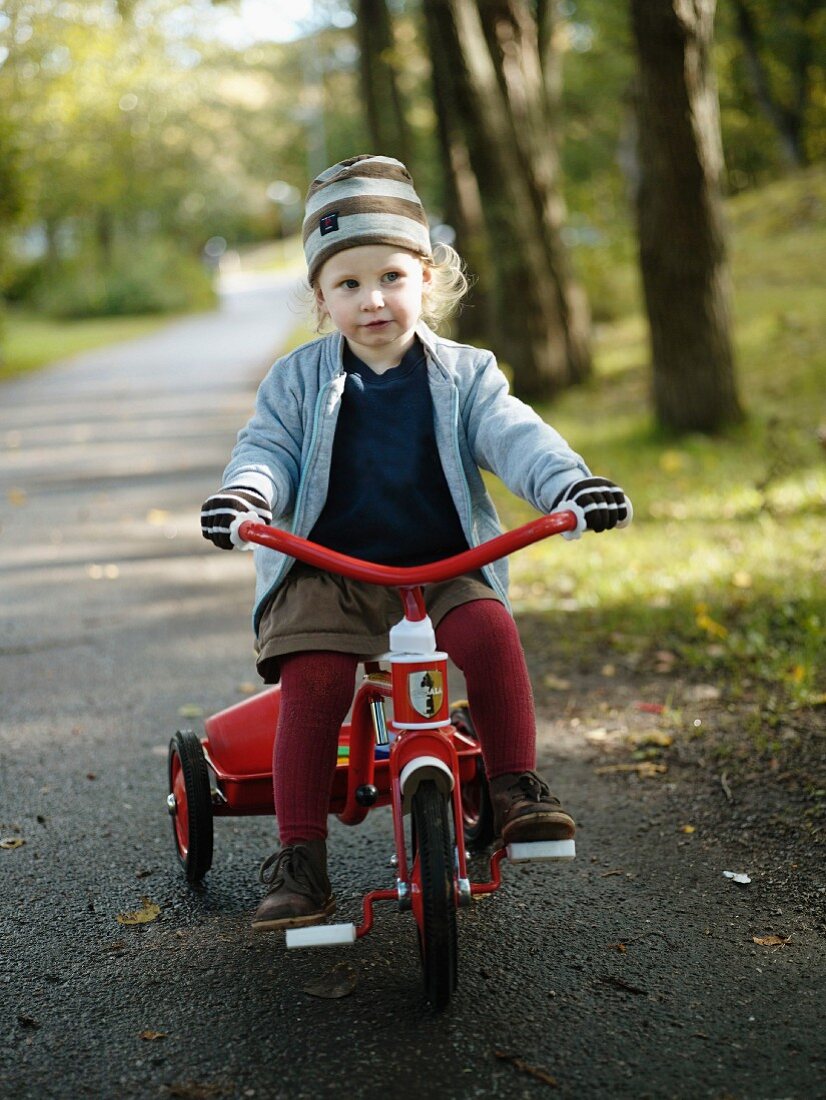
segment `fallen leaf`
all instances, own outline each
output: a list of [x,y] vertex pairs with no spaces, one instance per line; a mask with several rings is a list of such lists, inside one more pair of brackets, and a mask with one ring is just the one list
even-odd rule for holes
[[27,501],[27,495],[26,491],[21,489],[12,487],[7,492],[7,498],[10,503],[15,506],[19,506],[24,505]]
[[546,674],[543,679],[543,683],[546,688],[558,691],[568,691],[571,687],[571,680],[558,677],[552,674]]
[[650,761],[644,761],[636,763],[627,763],[601,766],[595,769],[595,774],[599,775],[635,773],[642,777],[648,778],[668,772],[667,765]]
[[664,704],[639,701],[635,703],[636,709],[646,713],[661,714],[666,710],[666,706]]
[[146,513],[146,522],[151,525],[160,526],[166,523],[170,516],[169,511],[161,509],[153,508]]
[[123,925],[138,925],[148,923],[157,919],[161,912],[160,906],[150,901],[147,897],[142,897],[142,908],[135,911],[118,914],[116,918],[117,922]]
[[609,663],[602,666],[601,671],[601,676],[608,678],[614,677],[616,674],[616,665]]
[[349,995],[355,990],[358,982],[358,975],[349,962],[342,962],[337,964],[327,973],[303,986],[301,990],[311,996],[327,999],[339,999]]
[[41,1024],[34,1018],[25,1014],[19,1014],[17,1017],[17,1021],[20,1026],[26,1029],[36,1030],[40,1028]]
[[678,661],[678,657],[674,652],[665,650],[659,650],[654,654],[655,662],[655,671],[664,672],[670,671]]
[[732,577],[732,582],[733,586],[742,589],[747,589],[752,587],[753,581],[751,574],[746,571],[739,570],[735,572]]
[[679,831],[685,834],[692,834],[696,831],[695,826],[689,824],[685,824],[681,826]]
[[602,743],[609,739],[609,735],[608,730],[604,727],[597,727],[586,732],[584,736],[586,740],[592,743]]
[[168,1095],[182,1100],[211,1100],[211,1098],[226,1095],[228,1090],[225,1085],[217,1084],[204,1084],[192,1081],[186,1081],[164,1086]]
[[688,464],[688,456],[683,452],[672,450],[666,450],[660,456],[659,461],[660,469],[667,473],[676,473],[684,469]]
[[729,871],[723,871],[721,874],[739,884],[747,884],[751,883],[750,877],[744,873],[737,873]]
[[497,1059],[508,1062],[518,1070],[553,1088],[558,1087],[558,1082],[550,1073],[540,1067],[534,1066],[528,1063],[519,1056],[498,1050],[494,1050],[494,1055]]
[[724,638],[728,636],[728,629],[721,624],[712,619],[708,613],[708,606],[704,603],[698,603],[695,607],[695,621],[697,626],[713,637]]
[[0,840],[0,849],[11,850],[16,849],[26,844],[25,838],[19,837],[7,837]]
[[610,948],[615,949],[621,953],[627,953],[627,947],[625,943],[617,942],[606,945]]
[[613,976],[601,975],[600,980],[621,990],[640,995],[647,995],[647,991],[643,989],[626,982],[622,979]]
[[670,747],[673,743],[673,736],[662,731],[654,729],[629,734],[626,739],[628,743],[636,747],[654,746],[665,747]]
[[769,947],[780,946],[784,946],[790,943],[792,937],[783,937],[775,935],[767,935],[765,936],[752,936],[753,942],[760,945]]
[[139,1033],[139,1039],[146,1041],[153,1041],[167,1037],[167,1033],[163,1033],[156,1031],[146,1029]]
[[203,708],[194,704],[186,704],[179,707],[177,712],[180,717],[194,718],[203,716]]
[[248,695],[252,695],[258,691],[258,687],[254,682],[246,681],[238,684],[237,689],[241,694]]
[[685,699],[692,702],[713,701],[719,699],[721,694],[720,688],[714,685],[708,684],[697,684],[689,687],[684,691]]

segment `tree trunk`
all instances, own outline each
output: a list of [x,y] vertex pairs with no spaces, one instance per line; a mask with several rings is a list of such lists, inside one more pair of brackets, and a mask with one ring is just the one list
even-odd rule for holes
[[553,312],[557,314],[566,335],[567,372],[569,384],[584,381],[590,373],[590,317],[584,291],[575,283],[561,233],[566,214],[560,186],[560,170],[557,140],[559,105],[559,64],[553,44],[550,14],[539,7],[543,20],[541,27],[523,0],[478,0],[481,19],[510,123],[512,139],[527,194],[554,286]]
[[808,85],[809,41],[804,35],[798,45],[798,56],[793,75],[795,82],[794,106],[791,110],[778,101],[773,93],[769,74],[762,58],[758,30],[752,14],[744,0],[733,0],[738,34],[743,48],[746,66],[757,103],[776,131],[783,157],[787,164],[795,169],[806,165],[806,154],[802,138],[803,128],[803,119],[808,99]]
[[631,0],[631,13],[639,65],[638,92],[639,142],[641,176],[637,205],[641,271],[651,335],[655,413],[661,426],[674,431],[715,431],[742,418],[736,387],[730,331],[730,294],[720,184],[723,163],[717,97],[711,58],[715,0]]
[[430,57],[432,93],[436,117],[436,133],[444,183],[442,217],[456,233],[455,246],[467,266],[471,286],[462,308],[455,320],[456,337],[461,341],[491,343],[495,334],[491,314],[494,304],[491,298],[491,267],[481,198],[452,96],[448,94],[451,61],[438,35],[433,33],[432,21],[426,20],[425,30]]
[[[434,66],[434,78],[445,81],[444,96],[454,102],[478,185],[488,233],[494,278],[493,289],[502,356],[512,367],[514,392],[528,401],[547,400],[560,389],[587,376],[589,369],[587,311],[570,280],[559,235],[563,210],[556,184],[555,157],[545,109],[545,95],[535,26],[523,3],[510,3],[506,14],[470,0],[423,0],[431,41],[437,39],[446,59],[444,65]],[[512,29],[524,20],[528,34],[517,35]]]
[[394,45],[392,24],[385,0],[359,0],[356,6],[358,39],[360,54],[360,74],[362,97],[366,108],[368,129],[374,152],[381,155],[390,155],[409,165],[410,149],[409,132],[398,87],[393,57]]

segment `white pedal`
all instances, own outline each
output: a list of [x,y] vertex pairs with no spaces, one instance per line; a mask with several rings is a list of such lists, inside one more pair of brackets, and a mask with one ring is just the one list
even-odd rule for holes
[[352,943],[356,941],[356,925],[352,923],[339,923],[287,929],[285,934],[287,948],[298,948],[316,946],[329,946]]
[[560,860],[570,860],[575,858],[575,839],[568,839],[559,841],[544,841],[517,843],[507,845],[506,854],[509,861],[516,862]]

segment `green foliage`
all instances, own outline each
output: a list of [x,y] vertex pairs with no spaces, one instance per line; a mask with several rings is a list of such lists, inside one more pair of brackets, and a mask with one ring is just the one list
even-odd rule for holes
[[[751,700],[774,713],[821,700],[826,689],[823,642],[826,631],[826,546],[822,534],[826,503],[825,423],[822,400],[826,363],[823,256],[826,252],[826,171],[820,167],[731,201],[737,349],[741,382],[751,412],[748,423],[722,438],[688,437],[677,444],[655,433],[648,413],[646,332],[641,316],[635,313],[602,327],[597,345],[597,379],[591,387],[565,394],[547,416],[596,471],[622,483],[635,505],[635,522],[629,530],[568,543],[556,540],[527,549],[511,561],[516,608],[530,618],[539,615],[544,633],[571,661],[592,667],[605,661],[651,673],[662,664],[721,684],[729,699]],[[494,485],[498,506],[508,526],[526,520],[532,510]]]
[[97,264],[94,257],[80,257],[48,272],[35,290],[36,303],[45,314],[58,318],[71,319],[110,316],[130,316],[153,313],[170,313],[211,307],[216,301],[211,277],[200,263],[163,241],[137,244],[133,251],[120,250],[117,258],[105,268]]
[[0,17],[0,99],[18,139],[20,175],[28,201],[16,218],[19,229],[46,229],[50,258],[67,259],[88,248],[106,254],[108,237],[134,238],[146,233],[171,237],[196,253],[213,234],[234,243],[271,238],[280,227],[294,232],[301,208],[276,211],[265,192],[273,179],[282,179],[304,191],[308,173],[308,134],[321,106],[328,108],[326,124],[337,145],[319,155],[343,155],[362,143],[358,102],[352,93],[352,59],[341,54],[342,36],[337,31],[300,45],[261,44],[244,51],[232,49],[211,33],[211,5],[205,0],[187,4],[174,0],[137,0],[126,7],[107,0],[78,4],[8,0]]

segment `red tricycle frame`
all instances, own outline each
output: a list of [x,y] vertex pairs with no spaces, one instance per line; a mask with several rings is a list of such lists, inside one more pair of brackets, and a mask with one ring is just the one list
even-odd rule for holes
[[[466,702],[448,706],[446,654],[438,652],[420,586],[461,575],[553,534],[578,532],[583,519],[570,509],[543,517],[445,561],[411,568],[397,568],[360,561],[243,516],[233,525],[237,544],[253,542],[288,554],[314,566],[376,584],[398,587],[405,615],[391,632],[390,674],[371,661],[355,695],[350,720],[341,727],[338,761],[330,796],[330,809],[345,825],[358,825],[374,807],[392,806],[396,886],[371,890],[363,898],[361,923],[311,925],[287,929],[288,947],[354,942],[372,930],[374,902],[392,899],[416,918],[428,1000],[443,1008],[456,985],[456,911],[477,896],[499,888],[501,860],[574,858],[573,840],[497,848],[490,857],[488,882],[470,882],[466,848],[481,849],[493,839],[493,818],[480,749]],[[180,730],[170,742],[168,806],[178,855],[190,882],[198,882],[212,865],[212,817],[270,814],[274,812],[272,763],[281,691],[273,686],[206,719],[204,737]],[[412,818],[409,844],[404,819]],[[393,710],[389,726],[385,709],[388,702]]]

